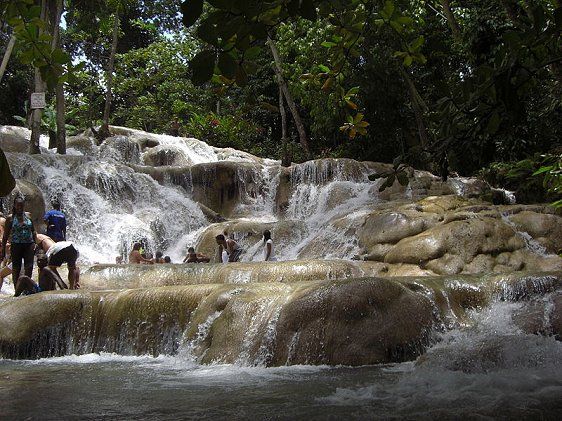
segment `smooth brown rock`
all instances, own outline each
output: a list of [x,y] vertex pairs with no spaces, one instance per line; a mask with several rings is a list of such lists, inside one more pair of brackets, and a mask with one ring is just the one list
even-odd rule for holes
[[332,282],[298,292],[287,305],[282,308],[278,322],[273,365],[296,364],[329,364],[360,365],[412,359],[421,353],[428,340],[428,334],[434,322],[431,304],[429,300],[392,281],[381,279],[366,279],[363,280]]
[[4,152],[23,153],[27,153],[29,150],[29,140],[31,135],[31,131],[23,127],[13,126],[0,126],[0,147]]
[[145,165],[158,167],[159,166],[188,166],[193,164],[189,158],[184,155],[178,147],[167,145],[159,145],[147,151],[143,155],[143,160]]
[[518,230],[529,234],[535,240],[545,247],[549,253],[559,253],[562,249],[562,217],[554,214],[546,214],[528,211],[523,211],[509,217],[509,220],[513,222]]
[[43,221],[43,217],[45,213],[45,202],[43,196],[43,194],[36,185],[21,179],[16,179],[16,187],[6,199],[8,206],[8,213],[11,213],[11,210],[14,198],[18,195],[25,197],[25,211],[30,213],[36,230],[39,233],[43,228],[44,223]]

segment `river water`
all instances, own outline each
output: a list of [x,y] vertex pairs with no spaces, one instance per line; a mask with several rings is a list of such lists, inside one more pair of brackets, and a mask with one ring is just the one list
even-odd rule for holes
[[552,337],[524,334],[513,323],[512,317],[521,304],[500,302],[472,315],[472,325],[439,334],[435,345],[416,361],[398,364],[357,367],[295,366],[271,368],[219,364],[201,365],[181,353],[174,356],[127,356],[112,354],[86,354],[36,360],[0,360],[0,411],[2,419],[99,419],[104,418],[127,419],[395,419],[485,419],[489,417],[504,419],[559,419],[562,412],[562,343]]

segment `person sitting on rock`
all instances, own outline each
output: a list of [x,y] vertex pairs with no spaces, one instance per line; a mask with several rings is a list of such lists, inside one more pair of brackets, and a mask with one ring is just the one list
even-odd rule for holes
[[56,270],[51,269],[48,265],[48,259],[46,254],[42,251],[37,254],[36,260],[39,271],[39,286],[42,291],[48,291],[55,290],[57,285],[61,289],[68,289],[68,287],[62,279]]
[[[216,241],[219,246],[222,246],[223,252],[226,251],[228,254],[228,262],[235,262],[239,261],[241,255],[243,250],[234,240],[230,238],[226,239],[224,235],[220,234],[216,236]],[[223,261],[224,263],[224,258]]]
[[37,234],[37,245],[41,247],[46,254],[48,261],[48,265],[51,270],[55,271],[58,276],[57,268],[66,262],[68,269],[68,279],[70,289],[79,289],[79,277],[80,271],[76,264],[79,254],[78,250],[74,246],[72,242],[64,241],[56,242],[46,235],[41,234]]
[[162,263],[166,263],[164,262],[163,253],[161,251],[157,251],[155,255],[154,262],[155,263],[159,264]]
[[148,259],[142,256],[141,251],[141,243],[138,242],[133,244],[133,248],[130,253],[129,256],[129,263],[136,264],[146,263],[147,264],[151,264],[154,262],[150,259]]
[[21,275],[16,283],[15,288],[15,292],[14,296],[17,297],[21,295],[31,295],[42,291],[39,285],[33,281],[29,276]]
[[209,257],[205,255],[200,253],[196,253],[194,248],[193,247],[189,247],[188,249],[188,253],[185,258],[184,257],[183,263],[206,263],[210,262],[210,258]]
[[164,259],[164,263],[171,263],[171,259],[170,256],[165,256]]

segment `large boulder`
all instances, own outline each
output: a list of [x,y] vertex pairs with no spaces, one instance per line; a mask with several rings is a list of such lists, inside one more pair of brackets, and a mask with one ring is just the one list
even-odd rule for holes
[[431,303],[427,298],[410,290],[396,282],[384,279],[366,279],[326,283],[312,288],[305,288],[293,294],[292,299],[282,308],[277,325],[275,347],[272,365],[294,364],[328,364],[361,365],[413,359],[422,353],[435,320]]
[[96,145],[95,138],[88,131],[81,134],[67,137],[67,144],[66,142],[67,149],[74,149],[80,152],[85,155],[92,156],[94,155],[96,149]]
[[258,170],[254,164],[225,161],[206,163],[194,165],[190,168],[189,179],[193,199],[203,204],[217,213],[224,216],[229,217],[234,215],[238,205],[246,200],[246,198],[255,199],[258,195],[262,194],[260,185],[256,183],[255,173]]
[[14,126],[0,126],[0,148],[5,152],[27,153],[29,150],[29,141],[31,134],[30,130],[26,128],[22,127]]
[[25,211],[30,213],[37,232],[42,232],[44,223],[43,218],[46,209],[43,194],[39,188],[36,185],[21,179],[16,179],[16,186],[9,196],[6,199],[4,207],[4,212],[7,214],[11,213],[11,209],[15,196],[23,196],[25,200]]
[[527,211],[523,211],[509,217],[509,220],[514,223],[518,231],[528,233],[533,239],[546,248],[546,252],[560,254],[562,251],[562,217],[554,214],[546,214]]
[[186,166],[194,164],[181,150],[179,147],[167,145],[160,145],[146,151],[143,155],[143,160],[145,165],[158,167],[159,166]]

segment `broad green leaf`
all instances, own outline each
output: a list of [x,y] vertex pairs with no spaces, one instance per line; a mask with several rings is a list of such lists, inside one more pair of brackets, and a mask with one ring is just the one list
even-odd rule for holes
[[228,53],[222,52],[219,56],[218,62],[218,66],[221,71],[227,78],[231,79],[235,77],[237,70],[238,65],[235,59]]
[[258,46],[255,46],[248,49],[244,52],[244,59],[252,60],[258,57],[262,49]]
[[205,50],[198,53],[190,62],[190,68],[192,71],[192,82],[196,85],[200,85],[210,80],[212,76],[214,71],[216,55],[213,50]]
[[202,40],[214,46],[218,46],[218,37],[216,27],[211,19],[205,19],[200,24],[197,29],[197,36]]
[[330,91],[331,88],[333,84],[334,80],[332,77],[330,77],[326,79],[326,80],[322,86],[322,88],[321,86],[322,91],[326,92]]
[[53,61],[60,64],[64,64],[68,63],[72,60],[71,59],[70,55],[62,50],[57,48],[53,51],[51,56]]
[[415,51],[419,49],[423,44],[425,39],[424,40],[424,36],[419,36],[416,40],[412,42],[410,48],[411,46],[412,51]]
[[404,186],[408,185],[409,181],[408,175],[407,175],[405,171],[401,171],[396,174],[396,177],[400,185]]
[[235,77],[236,82],[238,86],[245,86],[247,83],[247,74],[243,66],[238,66],[238,68]]
[[180,9],[183,15],[182,21],[185,26],[188,27],[192,26],[198,19],[201,15],[203,11],[203,0],[186,0],[181,3]]
[[313,0],[301,0],[301,2],[299,10],[299,15],[306,19],[313,21],[316,20],[317,16],[316,8]]
[[531,175],[535,176],[544,173],[549,172],[554,169],[554,166],[550,165],[552,166],[544,166],[540,168]]

